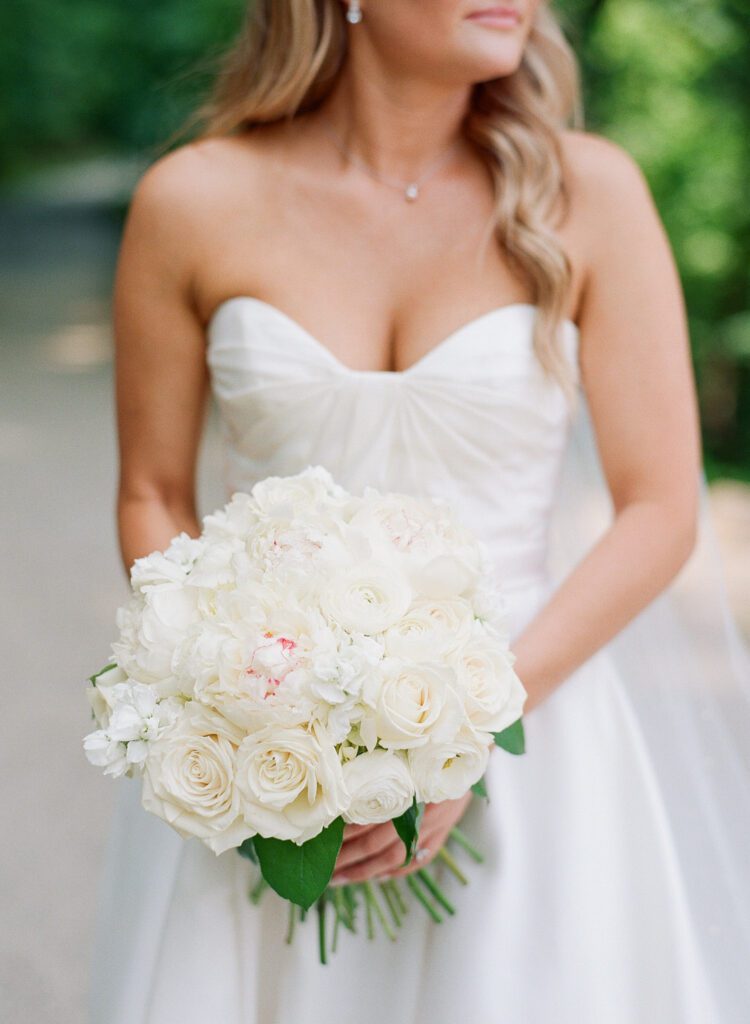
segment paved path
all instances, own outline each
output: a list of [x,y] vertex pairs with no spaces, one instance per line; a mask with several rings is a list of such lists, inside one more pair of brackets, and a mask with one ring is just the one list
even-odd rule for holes
[[[0,209],[0,342],[2,397],[0,407],[1,541],[4,612],[2,619],[3,709],[1,742],[5,837],[0,854],[4,927],[0,931],[0,1019],[13,1024],[76,1024],[82,1019],[96,885],[115,787],[85,763],[79,741],[89,725],[83,694],[83,679],[107,657],[115,609],[126,593],[114,531],[115,447],[110,386],[109,293],[119,227],[108,215],[79,206]],[[729,485],[716,492],[720,534],[731,554],[731,579],[739,596],[740,581],[750,579],[750,502],[747,489]],[[203,511],[221,502],[215,429],[210,428],[204,453],[201,491]],[[750,633],[750,601],[737,609]]]

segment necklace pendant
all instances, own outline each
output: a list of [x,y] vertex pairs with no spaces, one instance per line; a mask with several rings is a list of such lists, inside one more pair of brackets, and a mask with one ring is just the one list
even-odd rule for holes
[[412,202],[416,201],[419,195],[419,186],[415,181],[407,185],[404,191],[405,198],[408,202]]

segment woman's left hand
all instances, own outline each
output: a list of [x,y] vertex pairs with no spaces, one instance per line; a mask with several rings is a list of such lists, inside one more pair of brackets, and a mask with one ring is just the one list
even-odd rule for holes
[[355,883],[385,877],[399,877],[424,867],[435,857],[445,842],[450,831],[460,820],[472,798],[471,790],[459,799],[426,805],[419,830],[418,850],[425,852],[417,861],[416,857],[404,868],[405,847],[391,822],[375,825],[347,825],[344,834],[344,841],[338,857],[332,883],[337,884]]

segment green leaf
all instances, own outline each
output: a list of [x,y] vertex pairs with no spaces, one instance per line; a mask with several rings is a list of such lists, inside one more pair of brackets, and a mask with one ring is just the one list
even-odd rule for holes
[[306,910],[312,906],[328,886],[343,839],[344,821],[340,816],[319,834],[301,845],[288,841],[254,836],[253,843],[263,876],[269,884],[279,895]]
[[258,857],[254,845],[254,837],[250,837],[244,841],[237,849],[238,853],[255,864],[258,864]]
[[425,805],[417,802],[415,798],[410,808],[400,816],[393,819],[394,826],[406,849],[406,858],[403,866],[409,865],[416,851],[419,833],[419,829]]
[[484,777],[476,782],[471,788],[472,792],[481,797],[488,799],[488,794]]
[[96,685],[96,680],[101,676],[107,672],[117,667],[115,661],[106,665],[87,679],[93,684],[91,685]]
[[520,717],[517,721],[502,731],[493,734],[495,743],[499,747],[512,754],[519,755],[525,753],[525,737],[522,719]]

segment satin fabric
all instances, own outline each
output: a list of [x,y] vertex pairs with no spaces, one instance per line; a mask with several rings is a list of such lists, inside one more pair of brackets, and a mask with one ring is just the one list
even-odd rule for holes
[[[217,857],[196,840],[186,842],[140,808],[137,781],[123,780],[104,875],[91,994],[90,1024],[338,1024],[354,1018],[359,1024],[551,1024],[740,1024],[739,988],[721,1009],[694,918],[690,882],[682,869],[665,791],[628,693],[629,683],[608,645],[577,670],[526,719],[527,753],[518,758],[496,750],[488,770],[489,803],[474,801],[463,825],[488,858],[483,866],[470,865],[471,885],[465,889],[444,875],[443,883],[459,909],[456,916],[437,926],[415,905],[397,942],[344,935],[329,966],[318,965],[314,919],[299,927],[293,945],[285,944],[286,909],[272,892],[255,908],[245,897],[255,869],[231,851]],[[223,430],[226,496],[270,474],[290,474],[319,463],[355,493],[367,486],[447,499],[487,544],[514,638],[549,597],[555,582],[550,563],[550,535],[573,418],[561,390],[541,369],[531,344],[536,307],[520,303],[491,310],[455,331],[404,372],[358,371],[346,366],[300,324],[262,300],[241,296],[222,302],[208,324],[208,363]],[[579,338],[575,323],[564,321],[559,339],[575,373]]]

